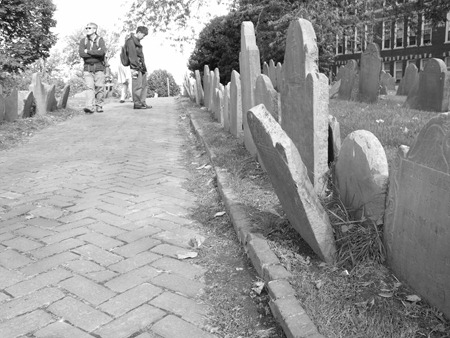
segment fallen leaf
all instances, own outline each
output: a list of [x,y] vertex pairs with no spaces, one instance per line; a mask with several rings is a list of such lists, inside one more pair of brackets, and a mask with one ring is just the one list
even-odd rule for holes
[[196,252],[189,252],[185,253],[177,254],[177,258],[181,260],[189,258],[194,258],[198,256],[198,253]]
[[378,295],[385,298],[389,298],[393,297],[393,292],[380,292]]
[[222,212],[218,212],[213,216],[216,217],[220,217],[226,214],[226,212],[224,211],[220,211]]
[[415,295],[408,295],[406,298],[407,301],[412,302],[417,302],[421,301],[421,298],[419,296]]
[[196,236],[190,239],[189,244],[191,246],[195,248],[196,248],[200,247],[205,240],[205,237],[204,237],[200,235],[196,235]]

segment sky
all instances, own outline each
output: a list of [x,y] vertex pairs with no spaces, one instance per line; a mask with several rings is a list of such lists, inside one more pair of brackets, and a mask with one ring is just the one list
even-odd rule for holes
[[[62,48],[62,41],[64,37],[83,27],[90,22],[94,22],[101,28],[109,30],[121,30],[121,19],[126,11],[126,4],[132,0],[79,0],[75,1],[67,0],[52,0],[56,7],[54,18],[57,22],[56,26],[53,30],[54,33],[58,34],[59,40],[55,48]],[[164,69],[170,72],[174,77],[176,81],[180,86],[187,71],[187,62],[192,49],[184,52],[183,54],[165,42],[164,36],[160,35],[156,36],[151,33],[142,40],[147,67],[149,72],[158,69]],[[223,15],[227,13],[225,7],[214,4],[212,9],[213,15]],[[118,62],[118,56],[110,61],[111,67],[113,73],[117,71]]]

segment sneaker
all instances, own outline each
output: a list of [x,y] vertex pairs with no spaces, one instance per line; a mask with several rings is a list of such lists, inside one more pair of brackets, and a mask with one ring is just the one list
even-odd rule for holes
[[149,109],[153,107],[150,105],[144,104],[143,107],[144,105],[144,109]]
[[140,104],[134,104],[133,109],[146,109],[146,106],[142,104],[138,103]]
[[94,112],[92,109],[88,108],[84,108],[83,111],[87,114],[93,114]]

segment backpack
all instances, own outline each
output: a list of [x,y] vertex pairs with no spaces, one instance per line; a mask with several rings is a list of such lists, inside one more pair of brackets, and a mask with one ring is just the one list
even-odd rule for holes
[[121,48],[120,56],[120,60],[122,64],[122,65],[126,67],[130,65],[130,62],[126,45],[123,45]]

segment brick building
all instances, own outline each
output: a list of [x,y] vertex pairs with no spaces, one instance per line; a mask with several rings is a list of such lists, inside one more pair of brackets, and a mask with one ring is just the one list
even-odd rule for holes
[[336,37],[336,57],[333,71],[336,74],[337,69],[341,66],[346,64],[349,59],[354,59],[359,62],[362,50],[366,46],[368,41],[372,41],[378,44],[382,61],[382,69],[392,75],[398,83],[402,77],[406,68],[409,63],[414,63],[420,71],[429,58],[441,58],[446,64],[450,71],[450,11],[447,15],[446,22],[434,27],[420,15],[416,15],[409,17],[383,18],[381,14],[371,25],[367,24],[360,27],[353,28],[350,36]]

